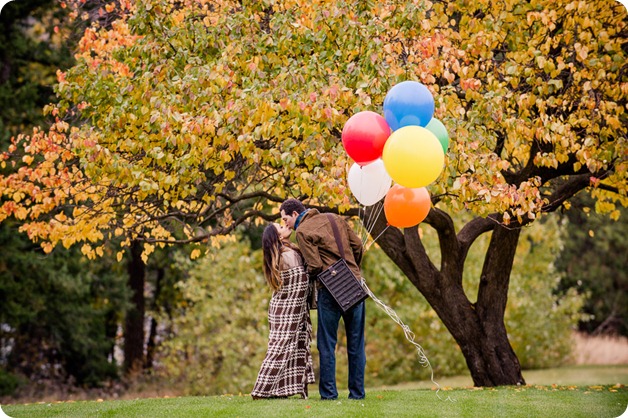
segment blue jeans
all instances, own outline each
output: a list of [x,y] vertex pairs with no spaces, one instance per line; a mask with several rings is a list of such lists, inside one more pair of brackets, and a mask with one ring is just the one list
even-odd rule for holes
[[364,332],[365,322],[365,301],[343,314],[339,306],[327,289],[323,287],[318,291],[318,313],[317,346],[320,358],[320,373],[319,392],[322,399],[336,399],[338,395],[336,384],[336,363],[335,352],[337,341],[337,335],[340,318],[344,321],[347,339],[348,364],[349,372],[348,379],[349,399],[361,399],[365,397],[364,383],[365,363],[366,365]]

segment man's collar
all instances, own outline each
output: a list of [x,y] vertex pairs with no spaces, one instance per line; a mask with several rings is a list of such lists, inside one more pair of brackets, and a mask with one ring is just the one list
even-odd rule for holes
[[298,227],[304,216],[309,210],[310,209],[307,209],[302,212],[302,213],[298,215],[297,220],[296,218],[294,229],[296,230]]

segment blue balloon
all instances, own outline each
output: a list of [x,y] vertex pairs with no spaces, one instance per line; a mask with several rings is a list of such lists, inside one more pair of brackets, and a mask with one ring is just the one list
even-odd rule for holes
[[383,106],[385,120],[393,131],[405,126],[419,126],[424,127],[429,123],[433,116],[435,106],[433,96],[426,86],[416,81],[404,81],[392,87],[386,95]]

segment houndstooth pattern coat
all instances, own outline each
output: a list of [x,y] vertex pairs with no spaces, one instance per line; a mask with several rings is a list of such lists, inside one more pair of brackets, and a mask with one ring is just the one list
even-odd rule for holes
[[274,292],[270,302],[268,313],[270,331],[267,354],[262,364],[251,396],[260,398],[283,397],[298,395],[307,398],[307,385],[315,381],[310,347],[312,332],[309,310],[306,303],[308,288],[308,277],[305,271],[301,257],[296,251],[289,249],[282,253],[281,274],[283,284],[280,290]]

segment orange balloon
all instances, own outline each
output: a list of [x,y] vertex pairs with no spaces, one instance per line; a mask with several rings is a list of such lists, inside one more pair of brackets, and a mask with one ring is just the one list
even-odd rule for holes
[[425,187],[417,188],[406,188],[396,183],[387,193],[384,200],[384,210],[387,221],[390,225],[400,228],[405,228],[417,225],[427,217],[431,207],[431,202],[429,193]]

